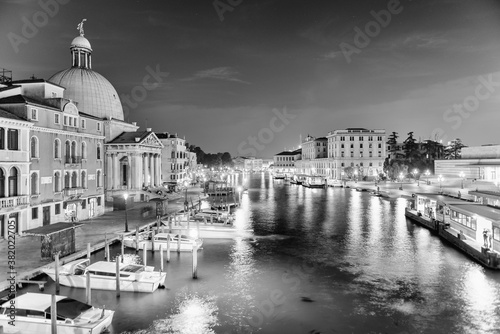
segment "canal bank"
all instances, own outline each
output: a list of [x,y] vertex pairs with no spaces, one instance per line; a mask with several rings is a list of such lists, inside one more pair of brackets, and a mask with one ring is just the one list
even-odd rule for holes
[[[131,234],[138,228],[142,230],[157,223],[154,210],[154,202],[136,202],[131,209],[116,211],[108,211],[103,215],[95,218],[80,222],[81,226],[75,229],[75,252],[60,259],[61,265],[73,260],[87,255],[87,244],[91,243],[91,253],[101,250],[105,247],[105,237],[109,245],[119,241],[124,231],[126,219]],[[40,255],[41,249],[40,237],[16,236],[15,241],[15,257],[13,270],[16,275],[11,275],[7,254],[8,241],[3,239],[0,243],[0,254],[4,255],[0,259],[0,292],[10,289],[11,284],[8,280],[12,276],[17,280],[29,280],[43,273],[41,268],[53,264],[53,260],[42,260]],[[184,209],[185,194],[180,194],[168,200],[167,215],[171,215]],[[187,193],[189,206],[197,206],[198,199],[204,199],[203,190],[199,188],[190,188]]]

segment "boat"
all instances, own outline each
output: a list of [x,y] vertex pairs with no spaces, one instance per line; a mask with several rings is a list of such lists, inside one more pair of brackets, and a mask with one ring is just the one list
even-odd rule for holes
[[194,219],[197,220],[204,221],[206,218],[207,222],[208,220],[225,221],[231,221],[234,219],[234,215],[231,214],[226,211],[222,211],[209,209],[202,209],[194,215]]
[[[197,246],[199,250],[203,244],[203,240],[198,238],[194,238],[186,235],[172,234],[166,233],[159,233],[154,236],[153,241],[151,233],[143,233],[139,235],[138,249],[143,250],[151,250],[154,243],[154,250],[159,252],[161,245],[165,251],[167,248],[168,240],[170,240],[170,250],[178,250],[179,242],[180,239],[180,251],[193,251],[194,246]],[[134,235],[129,235],[123,238],[123,242],[125,247],[136,248],[136,241]]]
[[[88,258],[72,261],[64,265],[59,268],[59,281],[61,285],[71,287],[82,288],[86,288],[86,274],[90,273],[91,288],[99,290],[116,290],[116,262],[99,261],[91,264]],[[166,273],[154,271],[154,267],[131,264],[119,263],[120,281],[120,290],[134,292],[153,292],[165,285]],[[42,271],[52,279],[55,280],[55,268],[51,267],[45,267]]]
[[302,182],[302,185],[309,188],[325,188],[324,177],[320,176],[306,176],[305,179],[306,180]]
[[298,185],[302,185],[306,180],[307,175],[299,174],[295,176],[296,178],[296,182]]
[[253,236],[253,229],[247,229],[234,226],[233,222],[231,221],[226,222],[221,220],[211,222],[209,221],[204,222],[196,221],[190,221],[189,226],[186,222],[182,222],[183,225],[172,226],[171,232],[188,235],[193,238],[214,239],[232,239],[238,237],[246,238]]
[[[52,294],[34,293],[25,293],[5,302],[0,305],[0,325],[1,333],[25,333],[48,334],[52,334],[51,314],[52,298]],[[57,315],[56,325],[58,334],[76,334],[83,333],[96,334],[108,332],[115,312],[111,310],[100,309],[74,299],[60,295],[55,296]]]
[[276,179],[285,179],[286,177],[287,176],[283,173],[279,172],[275,172],[274,174],[273,172],[273,178]]

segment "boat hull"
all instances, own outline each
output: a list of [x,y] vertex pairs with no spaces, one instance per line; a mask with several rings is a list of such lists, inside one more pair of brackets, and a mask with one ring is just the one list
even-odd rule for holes
[[206,226],[200,225],[199,229],[195,227],[186,228],[182,228],[176,227],[172,229],[172,233],[183,233],[191,235],[195,235],[199,238],[206,239],[231,239],[240,237],[244,238],[253,237],[253,230],[247,229],[244,230],[236,229],[233,227]]
[[[4,333],[43,334],[52,334],[51,320],[49,319],[38,318],[32,317],[28,318],[16,316],[15,321],[15,326],[10,325],[9,323],[11,319],[4,315],[0,315],[0,328],[2,328]],[[96,324],[88,323],[90,324],[74,324],[66,323],[63,321],[57,320],[57,334],[78,334],[82,333],[97,334],[103,333],[109,330],[115,312],[107,309],[103,318]]]
[[[138,250],[152,250],[153,248],[152,242],[150,240],[146,241],[142,240],[144,241],[139,241],[139,245]],[[160,251],[161,249],[166,250],[168,245],[167,242],[156,242],[155,240],[154,247],[154,251]],[[136,248],[136,244],[135,239],[128,238],[123,240],[124,246],[130,248]],[[193,252],[193,244],[180,243],[180,251],[187,252]],[[177,251],[179,248],[177,241],[170,241],[170,251]],[[203,244],[202,242],[197,243],[199,249],[201,249]]]
[[[120,290],[130,292],[141,292],[150,293],[156,291],[159,287],[165,285],[166,273],[154,272],[144,272],[140,281],[124,278],[120,278]],[[91,289],[102,290],[116,290],[116,277],[111,276],[107,277],[99,276],[90,274]],[[63,274],[59,274],[59,283],[64,286],[79,288],[86,288],[86,275]],[[44,269],[43,272],[55,281],[55,274],[54,269]]]

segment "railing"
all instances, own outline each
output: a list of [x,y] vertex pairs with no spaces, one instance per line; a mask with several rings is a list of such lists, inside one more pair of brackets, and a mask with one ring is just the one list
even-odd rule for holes
[[64,188],[63,191],[65,196],[70,196],[84,193],[86,189],[84,188]]
[[76,156],[70,157],[66,156],[64,159],[65,163],[68,164],[81,164],[82,162],[82,156]]
[[28,205],[29,203],[29,196],[25,195],[27,196],[20,196],[12,197],[0,198],[0,209],[6,208],[10,208],[19,206],[24,205]]

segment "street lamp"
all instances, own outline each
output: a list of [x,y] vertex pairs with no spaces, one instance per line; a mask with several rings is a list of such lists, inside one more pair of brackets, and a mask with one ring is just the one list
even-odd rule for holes
[[128,194],[126,193],[122,196],[124,196],[125,202],[125,232],[129,232],[128,223],[127,208],[127,204]]
[[[416,167],[413,171],[414,178],[416,179],[416,177],[419,172],[419,171]],[[417,181],[417,186],[419,186],[419,178]]]
[[442,181],[444,181],[444,179],[442,175],[439,175],[438,178],[439,183],[440,187],[440,192],[442,192]]
[[428,170],[426,170],[425,174],[427,177],[427,184],[429,184],[429,179],[430,171]]
[[465,188],[464,187],[464,179],[465,175],[463,171],[462,170],[459,174],[459,175],[461,179],[461,189]]
[[357,178],[358,172],[356,169],[354,172],[355,179],[355,183],[357,183]]
[[401,184],[400,183],[400,187],[399,190],[403,190],[402,184],[404,176],[402,172],[400,172],[399,176]]

